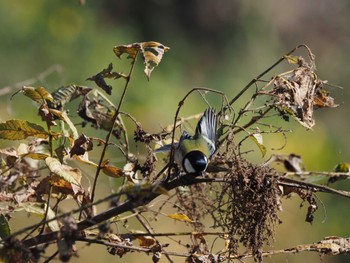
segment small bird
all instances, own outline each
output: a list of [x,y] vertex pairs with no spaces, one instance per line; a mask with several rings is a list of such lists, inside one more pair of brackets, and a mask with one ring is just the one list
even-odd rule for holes
[[[187,173],[200,173],[204,172],[207,168],[209,160],[215,151],[216,147],[216,135],[217,119],[214,108],[210,108],[205,110],[203,115],[197,124],[194,136],[189,135],[185,130],[180,138],[179,142],[175,146],[175,153],[174,158],[176,163]],[[171,148],[166,145],[160,148]],[[157,152],[164,151],[159,149],[158,149]]]

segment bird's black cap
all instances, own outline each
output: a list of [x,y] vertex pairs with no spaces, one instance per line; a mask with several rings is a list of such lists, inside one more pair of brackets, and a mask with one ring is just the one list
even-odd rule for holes
[[208,161],[207,156],[206,158],[205,154],[200,151],[192,151],[188,153],[183,160],[183,166],[184,170],[188,173],[196,173],[205,171],[207,167]]

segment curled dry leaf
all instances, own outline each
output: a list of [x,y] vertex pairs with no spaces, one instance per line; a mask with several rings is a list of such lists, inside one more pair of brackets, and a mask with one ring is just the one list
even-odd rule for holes
[[56,175],[52,175],[48,180],[48,181],[50,184],[50,185],[55,187],[55,192],[58,193],[75,196],[75,195],[83,193],[85,191],[80,186],[70,183],[63,179],[63,178]]
[[151,73],[155,67],[159,64],[162,58],[164,53],[168,51],[170,48],[163,45],[163,44],[156,42],[152,41],[150,42],[146,42],[140,43],[140,45],[142,53],[142,57],[144,61],[145,65],[145,67],[144,71],[148,79],[149,81]]
[[52,93],[53,101],[47,101],[49,108],[53,109],[62,110],[63,107],[69,102],[79,97],[80,96],[84,96],[88,94],[92,89],[93,88],[83,86],[73,85],[68,85],[70,86],[65,86],[61,87]]
[[[170,132],[166,132],[164,131],[160,133],[154,133],[152,134],[147,132],[139,125],[137,125],[136,129],[134,132],[134,138],[135,142],[143,142],[147,144],[149,144],[152,142],[156,141],[158,142],[162,140],[166,139],[166,137],[170,135]],[[171,142],[171,139],[169,139],[169,142]]]
[[157,241],[154,237],[148,236],[137,236],[137,238],[139,241],[141,247],[144,247],[149,248],[156,244],[157,242]]
[[162,58],[164,53],[171,49],[158,42],[152,41],[148,41],[150,42],[146,42],[134,43],[129,45],[125,45],[115,46],[113,50],[119,59],[123,53],[128,54],[128,58],[135,60],[137,55],[139,51],[141,51],[143,60],[145,65],[144,71],[149,81],[151,73],[155,67],[159,64]]
[[282,113],[290,115],[306,128],[312,129],[315,124],[315,121],[313,117],[314,107],[337,107],[338,105],[334,103],[334,99],[330,97],[328,92],[323,88],[325,81],[320,80],[314,72],[313,67],[308,66],[304,61],[301,66],[290,72],[284,73],[277,76],[273,79],[274,88],[268,91],[261,91],[260,94],[266,94],[274,96],[274,104]]
[[109,161],[107,160],[102,163],[102,169],[103,173],[107,175],[108,176],[116,178],[120,177],[124,175],[123,169],[120,168],[112,165],[109,165]]
[[[113,119],[115,112],[115,108],[113,104],[107,100],[107,99],[97,92],[92,92],[85,96],[80,104],[78,110],[78,115],[82,118],[87,122],[91,123],[94,128],[98,129],[102,129],[108,131],[112,128],[113,124]],[[119,114],[114,126],[113,134],[119,139],[121,132],[125,130],[123,122]]]
[[118,58],[121,58],[121,55],[125,54],[124,53],[128,55],[127,59],[128,58],[132,58],[131,59],[135,60],[136,57],[140,49],[140,44],[138,43],[132,43],[134,44],[124,45],[115,46],[113,49],[114,52]]
[[123,77],[121,78],[125,78],[128,77],[121,72],[113,72],[113,65],[111,62],[108,67],[95,75],[89,78],[87,78],[87,80],[94,81],[98,87],[102,88],[107,94],[111,95],[112,90],[112,86],[108,85],[105,80],[105,78],[112,78],[117,79]]
[[283,164],[285,168],[288,172],[295,172],[300,173],[304,171],[305,171],[305,166],[301,156],[293,153],[292,153],[288,155],[279,154],[275,154],[271,156],[271,158],[263,165],[265,166],[269,165],[274,162]]
[[90,138],[83,134],[73,142],[75,143],[74,144],[70,152],[70,156],[72,157],[74,155],[83,155],[87,152],[92,150],[93,148],[93,143],[90,139]]
[[94,81],[96,84],[98,86],[104,90],[107,94],[111,95],[112,87],[113,86],[108,85],[105,80],[104,78],[111,74],[113,67],[112,63],[110,63],[108,67],[95,75],[89,78],[87,78],[87,80]]
[[49,157],[45,159],[46,164],[51,172],[57,175],[69,183],[74,184],[72,185],[80,186],[81,174],[80,170],[76,168],[72,168],[72,167],[66,165],[62,165],[58,159],[50,157]]
[[42,120],[46,122],[48,126],[57,126],[57,123],[55,121],[55,117],[49,109],[47,104],[42,104],[39,108],[38,112],[42,119]]

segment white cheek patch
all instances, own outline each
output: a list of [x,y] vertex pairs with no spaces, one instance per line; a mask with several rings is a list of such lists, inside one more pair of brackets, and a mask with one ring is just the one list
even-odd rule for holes
[[184,170],[188,173],[195,173],[196,171],[193,167],[190,162],[186,157],[183,164],[184,168],[183,166]]

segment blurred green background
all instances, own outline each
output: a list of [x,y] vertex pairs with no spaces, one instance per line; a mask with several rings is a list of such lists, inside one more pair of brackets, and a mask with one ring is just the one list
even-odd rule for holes
[[[119,61],[112,52],[112,46],[154,40],[170,47],[159,67],[155,69],[149,83],[144,75],[141,60],[137,66],[122,110],[130,112],[150,132],[157,132],[161,126],[171,123],[179,100],[193,87],[206,87],[224,91],[230,99],[253,78],[298,44],[306,43],[316,55],[317,73],[320,78],[343,87],[344,89],[329,87],[331,94],[341,106],[339,108],[316,111],[316,125],[313,131],[307,131],[294,122],[285,125],[295,132],[288,134],[288,144],[282,151],[271,151],[273,147],[277,148],[283,144],[283,138],[272,137],[265,140],[269,150],[266,158],[273,153],[295,153],[300,154],[309,170],[331,170],[338,162],[349,161],[350,147],[349,132],[350,128],[348,100],[350,93],[347,87],[350,80],[349,68],[347,64],[350,59],[350,2],[346,0],[330,1],[276,0],[256,1],[236,0],[196,0],[180,1],[172,0],[86,1],[86,5],[80,5],[78,0],[54,1],[35,0],[27,1],[12,0],[0,2],[0,101],[0,121],[15,118],[37,120],[36,111],[27,98],[16,97],[10,102],[10,95],[23,85],[44,85],[50,92],[65,84],[95,85],[85,80],[113,62],[115,70],[127,72],[129,61]],[[313,226],[305,222],[306,206],[299,208],[300,199],[284,200],[284,211],[280,213],[283,224],[278,227],[276,240],[269,249],[289,248],[299,244],[315,242],[328,235],[350,236],[349,213],[349,201],[336,196],[318,195],[325,208],[320,205]],[[103,247],[94,246],[82,248],[72,262],[110,262],[118,259],[108,254]],[[303,253],[299,255],[281,256],[269,258],[264,262],[320,262],[320,257],[315,253]],[[199,96],[192,96],[185,104],[182,111],[183,116],[199,113],[206,107]],[[323,257],[323,262],[350,262],[350,256]],[[124,262],[139,262],[144,255],[133,253],[125,257]],[[113,82],[115,103],[122,88],[122,82]],[[172,221],[165,220],[161,228],[165,231],[174,227]],[[350,183],[340,181],[335,187],[350,190]],[[101,187],[109,191],[108,180],[104,180]],[[1,148],[13,144],[0,141]],[[220,101],[214,98],[212,102],[218,106]],[[178,222],[175,227],[183,228],[182,224]],[[95,136],[94,131],[90,130],[90,136]],[[103,132],[96,136],[104,136]]]

